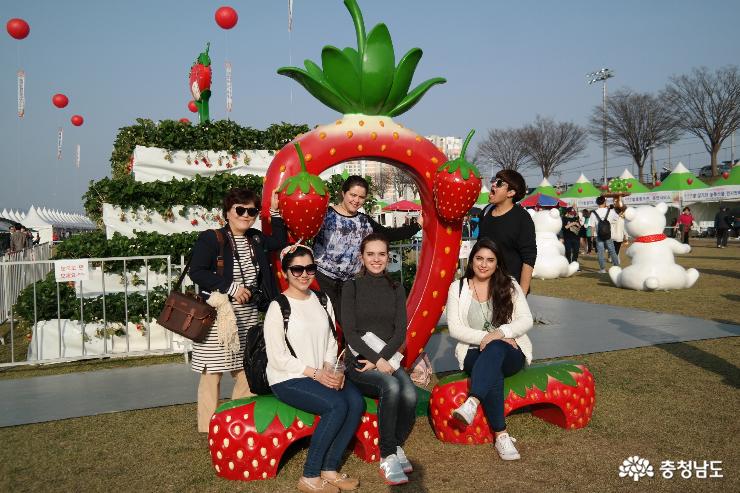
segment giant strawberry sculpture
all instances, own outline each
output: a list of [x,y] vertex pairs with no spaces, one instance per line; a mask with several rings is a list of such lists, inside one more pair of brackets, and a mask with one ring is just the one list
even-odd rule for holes
[[[465,156],[468,145],[475,131],[471,130],[465,140],[459,157],[440,166],[434,179],[434,192],[436,208],[440,216],[448,221],[458,221],[462,219],[476,200],[480,192],[482,185],[477,167],[466,161]],[[477,180],[470,179],[472,174]]]
[[295,146],[300,162],[302,170],[297,175],[285,180],[278,190],[278,198],[283,218],[290,232],[296,239],[313,238],[318,232],[324,220],[329,200],[329,194],[325,184],[318,176],[306,172],[305,158],[299,143],[295,142]]
[[[342,50],[332,46],[324,46],[321,57],[323,68],[309,60],[305,60],[305,69],[283,66],[277,73],[293,78],[324,104],[345,115],[331,123],[319,126],[313,130],[296,138],[304,152],[307,171],[315,175],[344,161],[367,159],[388,163],[403,169],[412,175],[420,193],[424,219],[422,247],[415,282],[407,300],[408,322],[405,366],[410,366],[426,344],[443,310],[449,285],[454,276],[461,239],[462,218],[478,197],[469,192],[481,189],[478,172],[468,173],[465,187],[468,193],[454,199],[454,213],[439,215],[434,198],[434,185],[439,169],[448,159],[432,142],[391,119],[413,107],[432,86],[446,82],[443,78],[428,79],[409,91],[416,67],[423,54],[419,48],[410,49],[396,65],[393,45],[387,26],[378,23],[367,35],[361,12],[356,0],[344,0],[355,26],[357,49],[349,47]],[[301,170],[299,159],[292,145],[286,145],[274,158],[267,172],[263,192],[263,213],[266,220],[271,193],[288,177],[298,174]],[[301,206],[289,206],[282,210],[283,215],[293,215]]]

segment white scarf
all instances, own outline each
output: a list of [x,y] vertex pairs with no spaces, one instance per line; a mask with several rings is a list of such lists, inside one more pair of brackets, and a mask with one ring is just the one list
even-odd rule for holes
[[207,301],[208,304],[216,309],[217,315],[215,323],[218,337],[218,344],[224,348],[234,359],[240,351],[240,341],[238,336],[237,321],[228,296],[217,291],[213,291],[210,295]]

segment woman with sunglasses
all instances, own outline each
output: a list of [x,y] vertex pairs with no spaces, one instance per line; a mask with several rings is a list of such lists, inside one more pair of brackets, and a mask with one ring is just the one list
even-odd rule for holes
[[450,336],[459,341],[454,352],[461,367],[470,377],[470,389],[468,398],[462,405],[453,411],[452,416],[467,425],[471,424],[477,412],[478,406],[482,405],[489,426],[495,437],[495,447],[502,460],[518,460],[520,455],[507,431],[504,416],[504,378],[516,373],[532,360],[532,345],[526,334],[533,326],[533,318],[523,290],[507,271],[501,251],[493,241],[484,238],[478,241],[472,248],[466,270],[462,279],[453,281],[449,288],[446,312]]
[[353,436],[366,406],[359,390],[349,381],[345,381],[343,370],[337,364],[338,347],[330,323],[334,325],[334,311],[331,300],[326,300],[326,310],[310,286],[317,271],[312,252],[308,247],[296,244],[285,248],[281,253],[281,266],[289,286],[283,293],[290,305],[290,315],[286,331],[279,303],[273,301],[267,311],[264,323],[265,346],[268,361],[266,371],[268,381],[275,396],[282,401],[297,408],[317,415],[321,418],[312,436],[302,476],[297,485],[299,492],[332,492],[355,490],[359,485],[359,480],[337,472],[345,451]]
[[387,485],[396,485],[409,482],[408,473],[413,472],[413,468],[402,447],[410,434],[416,419],[417,394],[415,386],[404,368],[400,367],[401,357],[400,352],[406,336],[407,322],[404,288],[389,277],[386,271],[389,258],[389,244],[387,239],[378,233],[372,233],[363,239],[360,246],[362,266],[359,274],[354,281],[346,283],[342,291],[342,327],[349,346],[347,355],[348,365],[347,376],[366,396],[379,399],[378,416],[380,459],[380,472]]
[[271,212],[272,235],[268,236],[253,227],[259,212],[260,199],[252,190],[237,187],[229,191],[223,200],[223,215],[227,224],[219,230],[206,230],[200,234],[193,248],[189,276],[199,287],[201,295],[206,299],[215,291],[227,295],[236,317],[236,327],[219,326],[218,321],[211,329],[206,339],[200,343],[193,342],[192,369],[201,374],[198,390],[198,432],[207,432],[210,419],[217,406],[221,379],[224,373],[230,372],[235,380],[232,400],[251,395],[243,368],[243,357],[248,329],[259,321],[258,307],[250,300],[258,288],[263,296],[273,300],[277,293],[276,283],[265,252],[279,250],[287,244],[287,235],[283,220],[279,215],[277,195],[272,195]]
[[382,233],[389,241],[397,241],[411,238],[421,229],[422,223],[421,215],[416,223],[396,228],[388,228],[381,225],[364,213],[359,212],[367,197],[369,189],[369,183],[361,176],[352,175],[347,178],[342,186],[342,200],[335,206],[329,207],[322,226],[314,240],[314,250],[318,269],[317,280],[321,290],[329,296],[335,306],[340,306],[342,284],[353,277],[360,271],[360,242],[372,232]]

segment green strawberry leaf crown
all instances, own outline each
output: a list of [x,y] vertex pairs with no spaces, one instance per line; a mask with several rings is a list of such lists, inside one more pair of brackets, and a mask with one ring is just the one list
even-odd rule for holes
[[284,191],[288,195],[292,195],[298,187],[303,194],[308,194],[312,188],[318,195],[327,195],[327,189],[323,180],[319,177],[308,172],[306,168],[304,156],[299,142],[295,142],[294,145],[298,154],[302,170],[294,176],[289,178],[278,188],[278,192]]
[[312,95],[328,107],[345,114],[383,115],[393,117],[401,114],[412,108],[433,85],[445,83],[446,79],[439,77],[424,81],[409,92],[414,73],[423,53],[420,48],[413,48],[404,55],[396,67],[393,43],[387,27],[383,22],[377,25],[366,35],[362,14],[356,0],[343,0],[354,22],[357,40],[357,49],[347,47],[342,50],[330,45],[324,46],[321,57],[324,70],[311,60],[304,60],[305,70],[297,67],[280,67],[277,73],[294,79]]
[[481,175],[477,167],[473,164],[465,160],[465,158],[467,147],[476,130],[472,129],[467,136],[465,140],[459,157],[453,160],[446,162],[438,167],[438,173],[444,170],[451,174],[458,170],[460,171],[460,175],[464,180],[468,180],[471,174],[480,179]]
[[[508,377],[504,380],[504,395],[508,396],[511,390],[520,397],[526,397],[527,388],[531,388],[535,387],[545,393],[549,377],[551,377],[565,385],[573,387],[577,387],[577,383],[571,373],[583,374],[583,370],[579,364],[571,361],[555,361],[557,362],[535,364],[530,366],[525,370],[519,372],[512,376]],[[468,374],[463,372],[459,372],[447,376],[439,380],[438,384],[439,386],[469,378]]]
[[209,56],[210,41],[209,43],[208,41],[207,46],[205,51],[200,53],[195,63],[199,63],[202,65],[206,66],[210,66],[211,64],[211,60]]
[[225,403],[216,409],[216,414],[235,408],[245,406],[249,404],[254,403],[252,414],[255,427],[257,433],[263,433],[269,426],[277,415],[281,424],[287,429],[293,424],[296,418],[302,421],[305,425],[309,427],[313,426],[316,415],[296,408],[282,402],[272,395],[263,395],[233,400]]

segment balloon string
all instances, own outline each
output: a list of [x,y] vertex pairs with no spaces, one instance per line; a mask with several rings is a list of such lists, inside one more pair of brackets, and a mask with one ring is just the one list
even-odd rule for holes
[[[289,30],[288,33],[289,41],[289,45],[288,49],[289,53],[289,62],[288,66],[293,66],[292,59],[292,30]],[[293,121],[293,84],[289,85],[290,95],[290,120]]]

